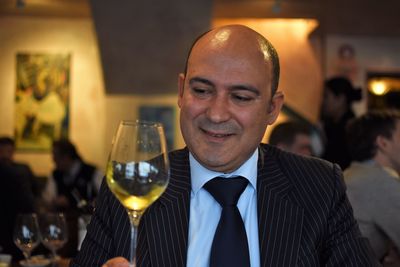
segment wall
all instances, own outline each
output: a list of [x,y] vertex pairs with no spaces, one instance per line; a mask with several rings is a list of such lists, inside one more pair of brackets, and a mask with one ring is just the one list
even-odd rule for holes
[[[14,96],[16,84],[16,52],[45,53],[70,53],[72,56],[70,90],[70,138],[77,146],[83,158],[100,166],[104,165],[105,159],[104,136],[106,124],[105,116],[106,112],[104,88],[103,84],[98,49],[92,23],[89,19],[45,19],[34,17],[0,17],[0,24],[0,82],[0,135],[12,135],[14,126]],[[37,175],[47,175],[52,168],[52,161],[49,153],[34,153],[17,153],[16,159],[29,163]]]
[[[125,119],[135,120],[138,116],[137,110],[140,105],[172,105],[176,111],[175,148],[183,147],[184,143],[179,130],[177,99],[176,94],[147,96],[127,95],[105,95],[102,71],[94,28],[90,19],[46,19],[34,17],[0,17],[0,92],[0,135],[12,135],[14,124],[15,59],[17,52],[54,52],[71,53],[72,57],[70,96],[71,117],[70,132],[71,140],[76,143],[84,159],[95,164],[104,169],[108,155],[112,137],[120,120]],[[281,89],[285,91],[287,104],[312,121],[316,119],[320,96],[320,75],[319,55],[306,38],[297,38],[296,31],[286,31],[284,36],[281,29],[275,29],[253,20],[253,26],[265,34],[276,46],[281,57],[282,71]],[[342,42],[349,42],[355,47],[359,64],[359,73],[358,82],[363,84],[365,80],[365,70],[400,71],[400,39],[335,36],[329,36],[326,41],[326,53],[324,59],[328,67],[331,63],[338,47]],[[47,175],[53,167],[50,153],[17,153],[17,159],[29,163],[37,175]],[[330,74],[327,66],[326,76]]]
[[174,124],[175,126],[175,148],[182,148],[185,146],[182,135],[181,136],[179,125],[179,109],[177,105],[177,94],[172,94],[170,95],[156,95],[149,97],[129,95],[108,95],[106,101],[106,107],[107,111],[106,116],[107,126],[105,130],[105,146],[108,152],[110,149],[112,139],[118,126],[120,120],[136,120],[139,116],[138,111],[139,105],[169,106],[174,107],[176,116]]
[[[105,95],[101,65],[96,38],[92,21],[88,19],[47,19],[32,17],[1,17],[0,22],[0,81],[0,135],[12,135],[14,126],[14,101],[16,82],[16,52],[31,52],[68,53],[72,54],[70,90],[70,138],[77,146],[84,159],[95,164],[104,170],[110,148],[112,137],[121,119],[135,120],[138,116],[137,108],[141,105],[169,105],[174,107],[176,112],[175,131],[175,147],[183,147],[184,143],[179,130],[179,120],[176,95],[155,95],[144,97],[132,95]],[[22,153],[18,152],[15,159],[28,163],[36,174],[45,176],[49,174],[53,167],[50,153]]]

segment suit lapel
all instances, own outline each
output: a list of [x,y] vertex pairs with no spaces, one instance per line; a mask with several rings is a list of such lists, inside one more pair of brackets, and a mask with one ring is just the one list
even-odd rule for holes
[[190,195],[191,186],[190,183],[190,172],[188,156],[188,152],[185,148],[184,150],[175,151],[170,157],[171,161],[171,173],[169,185],[164,193],[157,202],[152,205],[146,215],[146,231],[147,241],[149,245],[149,254],[151,262],[151,266],[172,266],[177,267],[186,265],[188,237],[189,209]]
[[300,245],[301,235],[303,220],[303,210],[290,200],[291,183],[282,171],[278,158],[280,152],[265,146],[261,146],[258,164],[257,198],[258,200],[258,218],[259,234],[261,266],[296,266],[297,258]]

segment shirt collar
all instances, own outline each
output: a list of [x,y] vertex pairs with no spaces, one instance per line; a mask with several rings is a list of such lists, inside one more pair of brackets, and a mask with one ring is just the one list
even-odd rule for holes
[[205,183],[214,178],[219,176],[228,178],[233,177],[240,176],[244,177],[249,180],[249,182],[256,190],[257,178],[258,149],[256,149],[250,158],[236,170],[231,173],[224,173],[212,171],[206,168],[199,163],[190,152],[189,155],[192,191],[195,195],[202,188]]

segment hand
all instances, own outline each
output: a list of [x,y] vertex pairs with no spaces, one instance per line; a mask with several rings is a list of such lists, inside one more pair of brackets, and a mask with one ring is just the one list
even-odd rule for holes
[[109,259],[106,263],[101,266],[103,267],[129,267],[129,263],[128,260],[122,257],[117,257],[115,258]]

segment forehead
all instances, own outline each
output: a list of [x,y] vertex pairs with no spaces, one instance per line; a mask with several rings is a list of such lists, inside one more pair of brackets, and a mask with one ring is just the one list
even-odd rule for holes
[[244,35],[239,34],[235,35],[230,35],[226,32],[222,32],[211,36],[206,36],[199,40],[193,48],[189,57],[187,73],[188,76],[199,75],[213,75],[217,78],[223,77],[232,81],[237,80],[247,80],[246,82],[270,82],[272,75],[270,58],[265,53],[262,46],[256,37],[248,38]]

